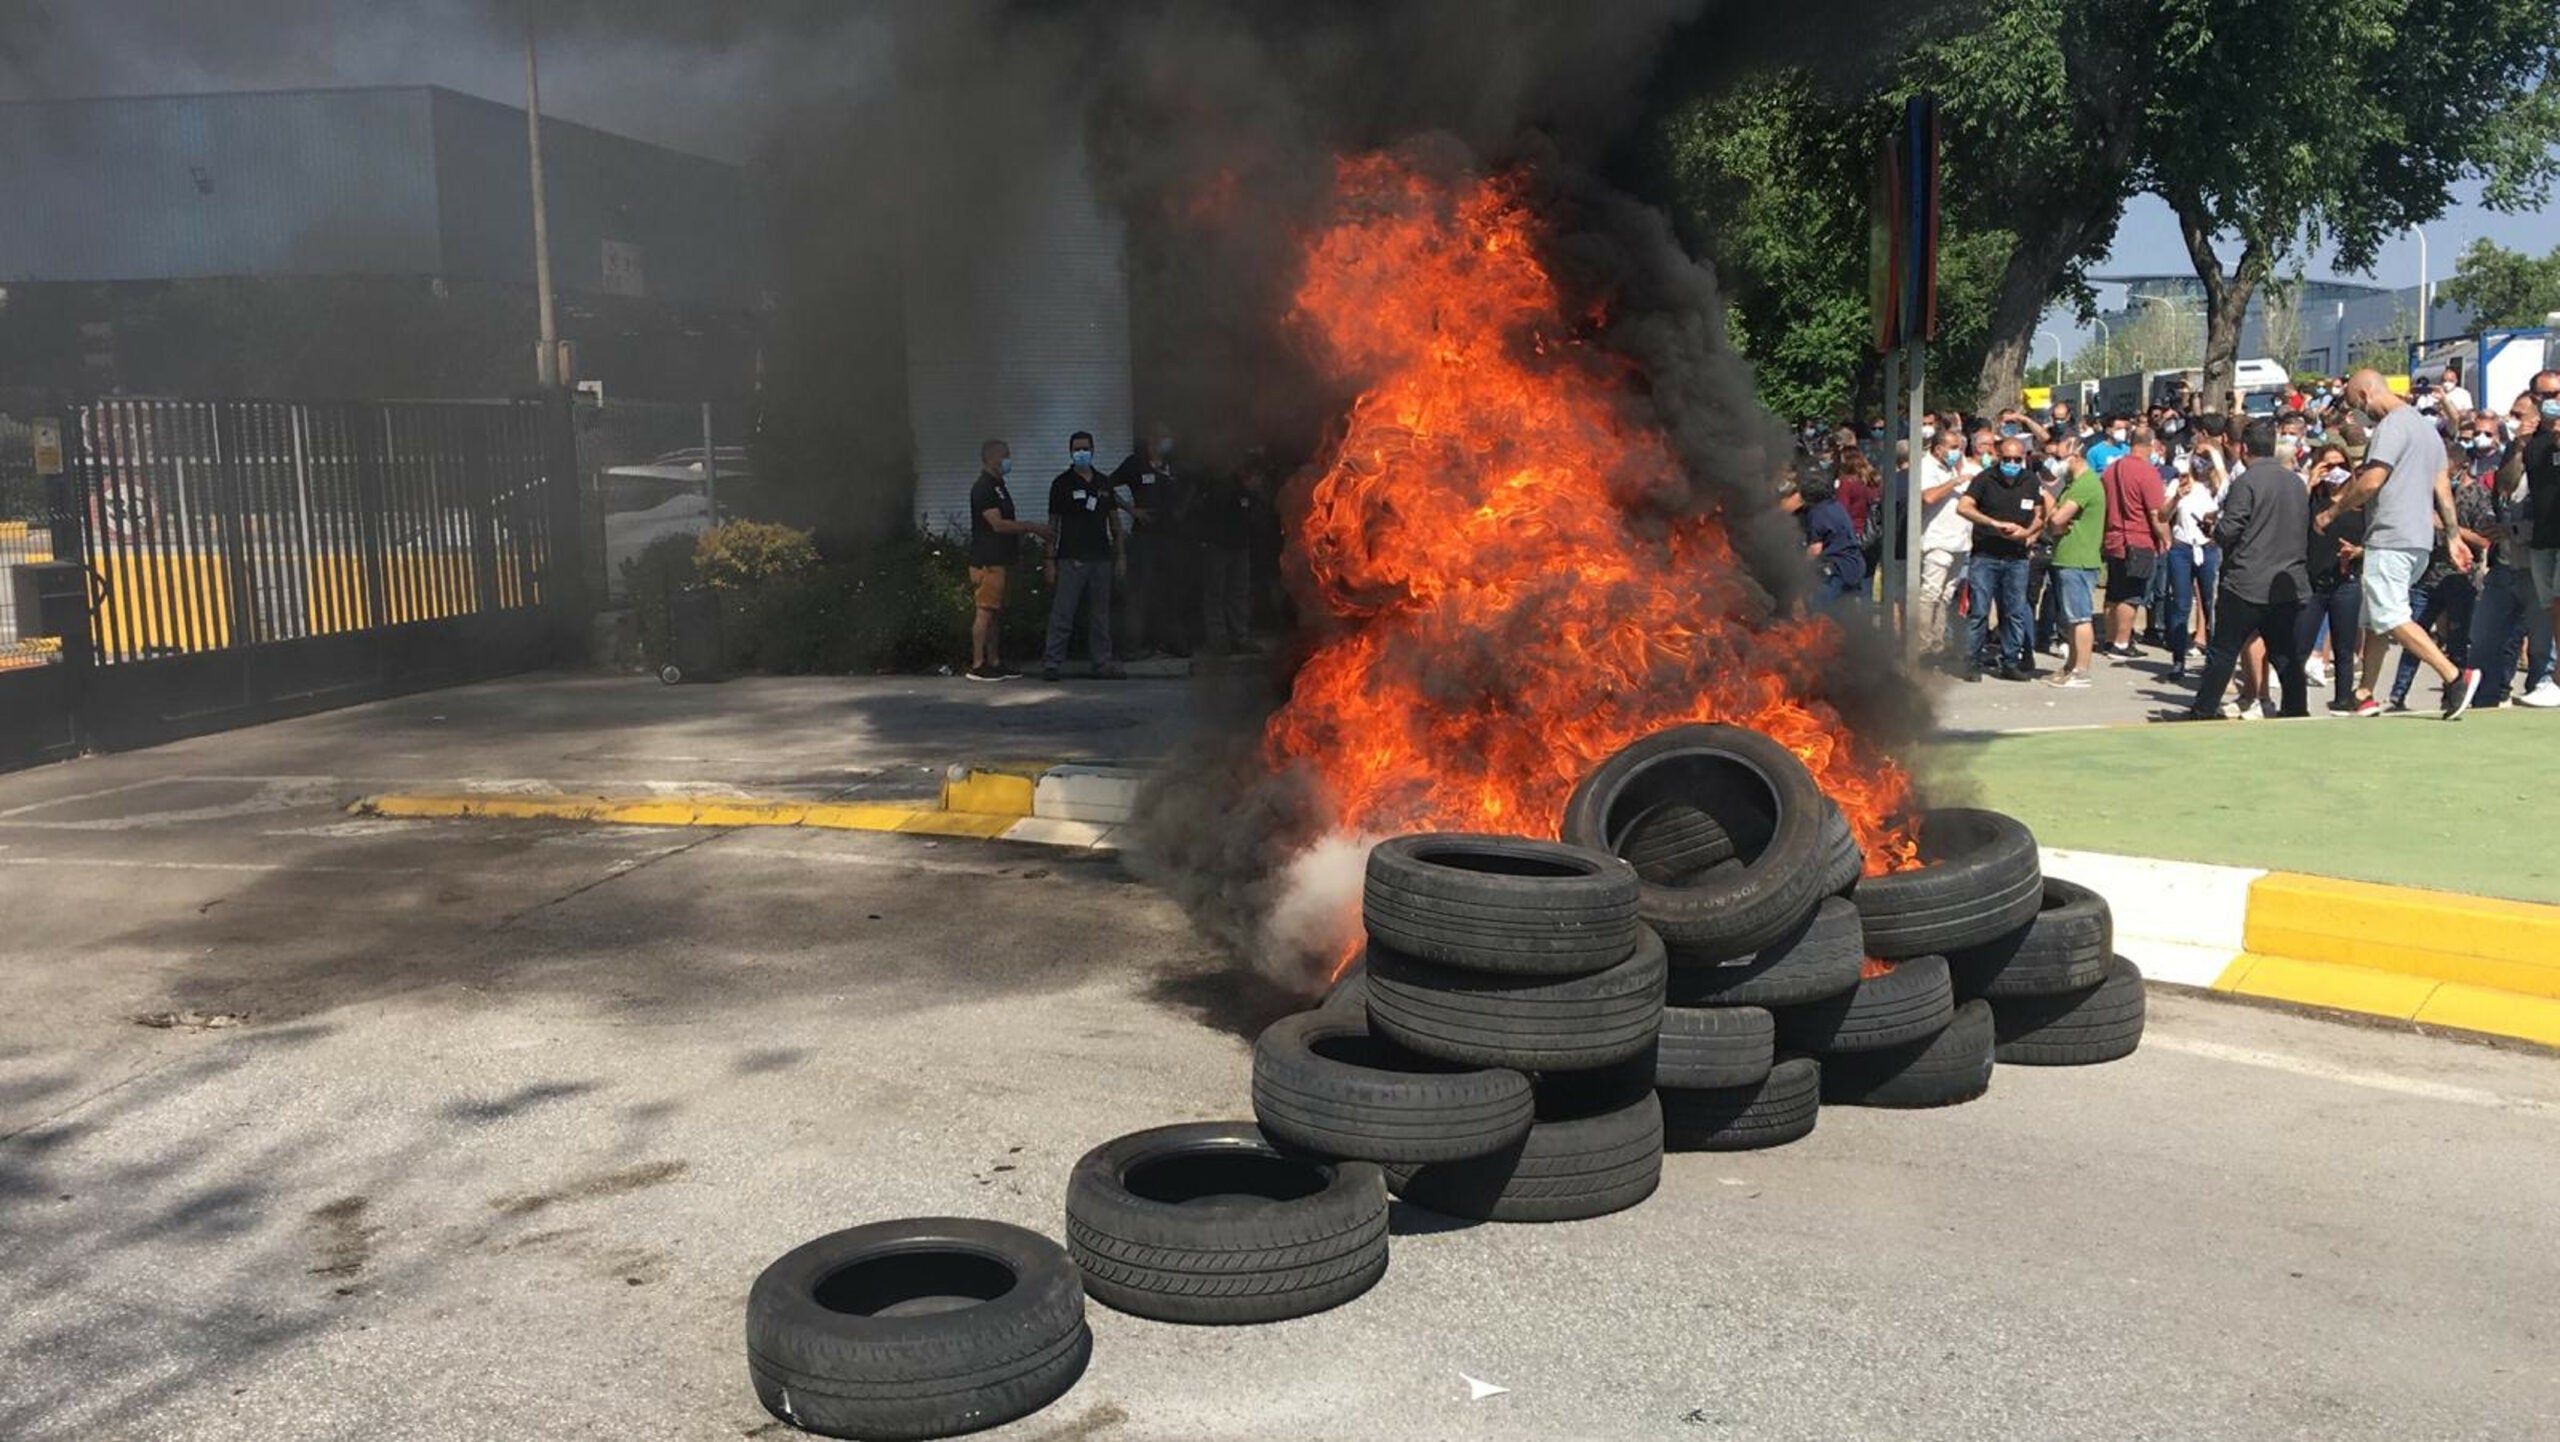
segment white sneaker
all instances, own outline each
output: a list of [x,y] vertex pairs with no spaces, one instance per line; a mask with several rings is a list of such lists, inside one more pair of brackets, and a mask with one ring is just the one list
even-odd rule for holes
[[2316,657],[2305,661],[2305,675],[2308,682],[2315,687],[2327,685],[2330,679],[2327,666]]
[[2539,709],[2560,708],[2560,680],[2546,678],[2541,684],[2517,698],[2518,704],[2527,707]]
[[2254,700],[2244,705],[2234,701],[2225,700],[2220,709],[2222,715],[2227,719],[2248,721],[2265,719],[2265,714],[2261,703]]

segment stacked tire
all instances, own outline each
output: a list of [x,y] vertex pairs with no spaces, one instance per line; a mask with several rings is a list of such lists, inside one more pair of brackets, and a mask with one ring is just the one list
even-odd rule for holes
[[1253,1086],[1262,1131],[1284,1146],[1331,1159],[1379,1163],[1394,1195],[1452,1216],[1483,1221],[1555,1221],[1592,1217],[1636,1205],[1658,1185],[1663,1145],[1654,1071],[1668,961],[1660,938],[1639,922],[1634,868],[1607,854],[1541,840],[1440,833],[1394,838],[1372,849],[1364,883],[1365,956],[1314,1012],[1276,1022],[1256,1043]]
[[1952,1105],[1984,1094],[1996,1061],[2057,1065],[2109,1059],[2132,1050],[2141,1029],[2141,978],[2112,948],[2103,898],[2042,875],[2034,838],[2016,820],[1988,811],[1945,808],[1920,818],[1918,867],[1869,878],[1851,827],[1791,750],[1744,728],[1696,724],[1659,732],[1607,759],[1572,794],[1561,829],[1565,841],[1619,855],[1638,873],[1638,917],[1664,940],[1669,970],[1657,1080],[1671,1149],[1734,1150],[1781,1145],[1811,1132],[1821,1103],[1906,1108]]

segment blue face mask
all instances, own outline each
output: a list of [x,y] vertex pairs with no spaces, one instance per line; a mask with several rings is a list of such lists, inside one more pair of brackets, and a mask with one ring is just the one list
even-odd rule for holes
[[1009,476],[1011,466],[1010,457],[999,459],[997,466],[997,473],[1000,477]]
[[2540,414],[2544,419],[2560,420],[2560,397],[2547,397],[2540,400],[2539,405]]
[[2014,460],[2003,460],[2000,464],[2000,470],[2004,476],[2013,479],[2021,475],[2025,469],[2023,462]]
[[1093,452],[1089,449],[1078,449],[1071,452],[1071,464],[1078,466],[1089,466],[1093,460]]

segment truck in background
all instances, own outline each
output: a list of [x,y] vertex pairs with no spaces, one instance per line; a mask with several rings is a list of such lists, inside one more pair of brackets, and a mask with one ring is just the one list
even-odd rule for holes
[[2462,336],[2438,338],[2409,349],[2412,382],[2435,384],[2448,364],[2456,368],[2478,407],[2502,410],[2516,395],[2529,388],[2532,376],[2542,369],[2560,366],[2560,314],[2553,314],[2542,328],[2490,329]]

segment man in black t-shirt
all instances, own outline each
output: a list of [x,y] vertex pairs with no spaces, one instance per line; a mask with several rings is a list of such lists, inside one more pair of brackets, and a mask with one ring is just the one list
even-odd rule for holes
[[[2537,372],[2514,417],[2518,431],[2497,481],[2501,493],[2512,497],[2522,485],[2531,518],[2528,558],[2536,593],[2555,625],[2560,625],[2560,369]],[[2527,693],[2524,703],[2539,708],[2560,705],[2560,684]]]
[[1996,604],[1999,614],[1995,665],[2002,680],[2021,681],[2031,677],[2028,583],[2030,550],[2044,531],[2049,511],[2036,472],[2027,467],[2024,440],[2011,435],[1998,442],[1997,460],[1980,471],[1958,501],[1960,515],[1975,526],[1971,566],[1970,654],[1963,677],[1978,682],[1987,651],[1991,651],[1990,610]]
[[1267,497],[1268,462],[1260,450],[1247,455],[1234,477],[1209,482],[1200,489],[1195,510],[1196,529],[1201,543],[1204,649],[1208,655],[1247,655],[1258,653],[1250,638],[1253,592],[1253,551],[1270,518]]
[[969,575],[974,597],[971,664],[966,674],[973,681],[1009,680],[1021,674],[1002,665],[999,654],[1000,623],[1010,570],[1018,559],[1022,535],[1051,538],[1051,530],[1042,524],[1020,522],[1006,481],[1010,471],[1009,445],[1001,440],[987,440],[982,446],[982,470],[970,489]]
[[1087,614],[1087,646],[1098,676],[1113,680],[1125,674],[1112,651],[1111,612],[1113,582],[1124,572],[1117,498],[1109,478],[1094,467],[1094,440],[1089,432],[1077,432],[1070,438],[1070,466],[1051,482],[1047,518],[1056,538],[1046,575],[1054,587],[1043,659],[1043,681],[1057,681],[1080,608]]
[[1146,447],[1129,455],[1111,475],[1112,485],[1122,492],[1128,520],[1124,541],[1126,580],[1122,601],[1126,622],[1123,648],[1133,659],[1144,660],[1159,651],[1178,657],[1189,654],[1189,618],[1179,601],[1190,592],[1187,488],[1178,480],[1171,460],[1174,442],[1168,427],[1155,426]]

